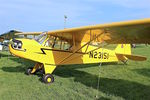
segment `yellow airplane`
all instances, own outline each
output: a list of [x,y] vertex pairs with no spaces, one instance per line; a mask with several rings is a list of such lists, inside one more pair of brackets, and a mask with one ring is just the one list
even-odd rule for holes
[[[133,43],[150,43],[150,19],[145,19],[141,20],[137,20],[131,21],[121,22],[106,24],[99,25],[87,26],[76,28],[71,28],[60,30],[51,31],[45,32],[32,32],[16,33],[16,35],[39,35],[33,39],[12,39],[10,44],[9,47],[10,52],[14,55],[23,58],[31,60],[36,62],[35,66],[31,69],[30,68],[26,71],[28,75],[36,73],[39,70],[44,70],[43,81],[46,83],[50,83],[54,82],[54,78],[52,75],[53,71],[60,65],[81,64],[101,63],[106,62],[116,62],[121,61],[125,62],[128,58],[129,59],[137,61],[142,61],[146,60],[146,57],[134,55],[131,54],[131,48],[130,44]],[[110,44],[118,44],[116,48],[113,50],[104,48]]]

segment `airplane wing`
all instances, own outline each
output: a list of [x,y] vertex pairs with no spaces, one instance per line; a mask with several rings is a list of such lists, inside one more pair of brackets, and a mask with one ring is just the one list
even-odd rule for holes
[[[73,40],[74,37],[76,43],[77,42],[88,42],[93,39],[94,39],[95,42],[100,42],[100,43],[104,41],[107,43],[111,43],[115,44],[122,43],[150,43],[150,17],[149,19],[137,20],[123,22],[119,22],[107,24],[103,24],[88,26],[81,27],[75,28],[70,28],[61,30],[49,31],[47,33],[54,36],[60,37],[67,40]],[[25,35],[23,34],[30,35],[28,34],[33,35],[40,34],[43,32],[29,32],[25,33],[18,33],[15,35]],[[98,38],[95,38],[96,37]]]

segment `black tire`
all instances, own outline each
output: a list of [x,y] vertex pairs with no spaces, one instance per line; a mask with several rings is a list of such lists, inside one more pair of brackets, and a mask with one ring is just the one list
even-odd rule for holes
[[43,75],[43,82],[47,84],[50,84],[54,82],[54,77],[50,74],[47,74]]
[[31,68],[30,68],[26,70],[26,74],[29,75],[33,74],[32,73],[31,74],[32,70]]

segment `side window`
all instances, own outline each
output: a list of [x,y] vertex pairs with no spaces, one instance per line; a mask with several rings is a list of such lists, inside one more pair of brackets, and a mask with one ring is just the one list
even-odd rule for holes
[[67,42],[55,37],[48,37],[50,38],[46,41],[44,46],[49,47],[56,49],[65,50],[69,50],[70,46],[71,45]]
[[55,49],[61,49],[61,40],[58,39],[60,38],[56,38],[54,46]]
[[65,50],[69,50],[70,48],[70,44],[67,42],[63,41],[62,44],[62,49]]

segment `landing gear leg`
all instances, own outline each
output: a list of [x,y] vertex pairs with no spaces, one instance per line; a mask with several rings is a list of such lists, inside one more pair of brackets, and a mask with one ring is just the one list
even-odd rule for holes
[[54,82],[54,77],[52,76],[52,72],[55,70],[56,66],[54,65],[50,65],[44,64],[45,76],[44,74],[42,79],[44,83],[49,84]]
[[42,69],[43,65],[44,64],[38,63],[37,62],[33,68],[28,68],[26,72],[27,75],[30,75],[35,73],[41,69]]

